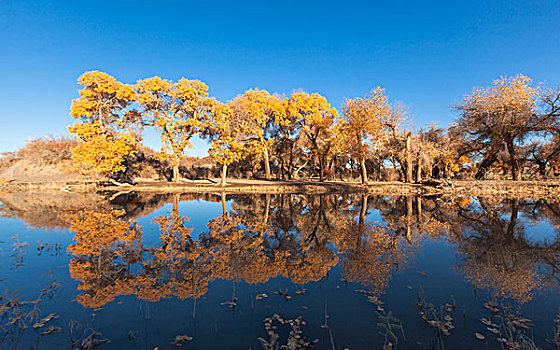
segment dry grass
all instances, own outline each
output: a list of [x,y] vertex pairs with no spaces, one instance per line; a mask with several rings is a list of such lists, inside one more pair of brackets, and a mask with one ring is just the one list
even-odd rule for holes
[[5,152],[0,155],[0,171],[5,168],[8,168],[13,162],[17,160],[18,157],[16,156],[15,152]]

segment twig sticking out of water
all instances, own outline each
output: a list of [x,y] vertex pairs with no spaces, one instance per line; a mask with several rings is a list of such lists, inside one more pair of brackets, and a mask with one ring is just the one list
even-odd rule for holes
[[12,249],[12,253],[9,257],[13,260],[11,269],[16,269],[22,266],[24,266],[23,261],[24,260],[25,248],[30,245],[26,242],[20,242],[19,237],[17,234],[9,238],[14,241],[13,242],[10,246]]
[[325,300],[324,317],[324,324],[321,325],[321,328],[328,328],[328,319],[329,317],[327,311],[327,300]]
[[[99,339],[98,337],[102,335],[102,334],[90,328],[86,329],[82,329],[81,325],[77,322],[71,319],[70,324],[70,336],[71,346],[72,350],[87,350],[94,349],[103,344],[111,342],[109,339]],[[84,334],[88,334],[87,336],[83,337]],[[81,336],[76,333],[81,333]],[[77,339],[74,337],[77,336]]]
[[[516,310],[504,301],[488,301],[483,305],[493,313],[489,319],[483,318],[480,321],[487,326],[487,330],[491,332],[499,338],[495,339],[502,344],[507,350],[538,350],[539,348],[529,336],[524,332],[532,327],[531,320],[520,316],[521,311],[519,306]],[[495,322],[491,321],[494,316],[500,321]]]
[[455,302],[453,296],[451,296],[451,303],[445,303],[437,308],[431,303],[426,301],[423,289],[421,287],[419,290],[418,300],[416,304],[420,309],[419,316],[430,326],[437,329],[438,347],[444,348],[444,338],[451,335],[451,331],[455,328],[451,314],[456,308]]
[[547,338],[546,341],[552,344],[555,345],[556,348],[560,348],[560,313],[559,313],[554,321],[555,325],[555,333],[553,337],[551,338]]
[[379,331],[380,334],[384,336],[384,344],[383,349],[388,350],[397,349],[399,344],[398,337],[395,333],[398,330],[400,330],[404,341],[406,340],[402,323],[400,320],[393,316],[392,311],[385,312],[385,309],[381,312],[376,312],[378,318],[381,322],[376,325],[384,331]]
[[41,332],[41,328],[48,322],[58,317],[56,314],[51,314],[38,321],[40,312],[39,305],[44,299],[52,297],[59,284],[55,282],[50,282],[39,294],[36,300],[23,301],[19,290],[14,290],[9,292],[5,295],[0,295],[0,345],[7,342],[16,345],[23,334],[28,329],[34,329],[38,331],[40,335],[46,335],[60,331],[61,327],[52,326]]

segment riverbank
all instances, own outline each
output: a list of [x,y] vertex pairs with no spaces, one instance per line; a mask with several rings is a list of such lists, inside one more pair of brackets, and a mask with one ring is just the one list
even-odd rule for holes
[[68,181],[30,182],[6,181],[0,182],[0,192],[35,192],[58,191],[83,193],[88,192],[122,193],[131,192],[174,193],[268,193],[272,194],[283,193],[314,194],[337,193],[362,193],[382,195],[440,195],[473,196],[528,197],[534,198],[543,197],[560,197],[560,181],[476,181],[462,180],[440,181],[428,181],[413,184],[398,182],[371,182],[366,185],[356,182],[328,181],[324,182],[308,181],[255,180],[249,179],[231,179],[226,186],[220,186],[216,180],[183,180],[178,183],[140,179],[133,185],[112,183],[105,181]]

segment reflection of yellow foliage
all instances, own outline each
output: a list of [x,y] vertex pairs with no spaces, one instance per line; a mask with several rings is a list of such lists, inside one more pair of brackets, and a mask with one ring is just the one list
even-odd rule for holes
[[460,199],[459,197],[458,204],[459,206],[464,208],[472,202],[472,199],[469,197],[461,197]]
[[288,278],[294,283],[303,284],[313,281],[318,281],[325,277],[330,269],[338,263],[339,259],[332,250],[325,246],[314,246],[308,245],[303,247],[301,254],[293,255],[289,253],[284,256],[280,264],[282,275]]
[[80,280],[79,290],[86,291],[76,298],[82,304],[92,308],[101,306],[113,300],[115,296],[132,293],[134,282],[128,275],[122,273],[124,269],[123,263],[118,263],[117,258],[126,261],[133,261],[137,256],[132,248],[133,244],[138,243],[142,237],[141,227],[134,222],[129,222],[123,216],[125,211],[113,210],[104,210],[100,211],[85,211],[75,216],[69,230],[74,234],[75,244],[71,244],[68,248],[68,252],[74,255],[70,263],[70,274],[72,278]]
[[106,210],[98,212],[90,211],[85,211],[77,215],[76,219],[72,223],[69,229],[74,235],[75,244],[71,244],[68,248],[68,252],[75,255],[90,255],[96,257],[107,251],[112,250],[117,254],[122,253],[118,249],[118,245],[132,242],[140,239],[141,235],[140,227],[134,223],[130,223],[121,217],[126,213],[121,210]]
[[191,236],[193,228],[188,226],[188,218],[182,217],[176,209],[168,215],[152,219],[159,227],[161,241],[152,248],[143,248],[139,241],[142,234],[138,225],[125,219],[122,211],[105,210],[77,215],[71,227],[76,243],[70,246],[68,251],[73,255],[70,265],[71,277],[80,281],[79,290],[84,291],[76,298],[83,306],[98,307],[110,302],[120,295],[134,295],[139,299],[155,301],[171,297],[183,299],[200,297],[206,293],[209,283],[217,279],[230,280],[241,280],[247,283],[264,283],[279,276],[286,277],[294,283],[302,284],[323,279],[332,267],[341,260],[346,280],[364,284],[379,292],[385,290],[395,265],[401,262],[405,253],[385,228],[380,225],[364,222],[356,223],[338,212],[323,211],[329,201],[316,198],[307,204],[313,207],[299,218],[298,225],[305,227],[304,231],[278,233],[272,213],[268,221],[258,217],[225,215],[210,220],[205,231],[196,241]]
[[[135,280],[128,278],[111,278],[115,271],[105,265],[102,271],[98,271],[98,266],[90,261],[74,258],[70,262],[70,276],[74,279],[81,280],[78,290],[86,291],[85,293],[79,294],[76,299],[81,304],[87,307],[92,308],[100,307],[114,300],[116,296],[133,294]],[[105,279],[101,276],[106,276],[110,279]]]
[[465,276],[476,288],[483,289],[491,289],[497,296],[511,298],[523,303],[530,301],[534,291],[538,290],[543,284],[538,273],[532,270],[528,271],[521,269],[507,269],[505,266],[489,264],[484,266],[478,265],[473,268],[465,269]]
[[384,227],[378,224],[368,223],[363,223],[356,225],[355,223],[348,226],[342,226],[337,231],[340,235],[336,236],[334,243],[339,253],[343,256],[342,260],[343,274],[348,281],[360,283],[371,288],[373,292],[379,294],[384,292],[387,287],[391,273],[397,263],[404,260],[405,253],[403,249],[396,244],[397,240],[388,233]]

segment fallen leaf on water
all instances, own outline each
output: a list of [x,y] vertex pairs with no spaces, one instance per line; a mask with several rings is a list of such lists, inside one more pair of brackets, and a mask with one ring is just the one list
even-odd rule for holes
[[51,320],[59,317],[60,316],[54,313],[52,313],[47,316],[34,324],[33,323],[33,328],[35,328],[35,329],[43,327],[45,324]]
[[193,339],[194,338],[187,335],[178,335],[175,337],[174,344],[176,345],[180,345],[187,341],[192,341]]
[[495,304],[489,301],[487,301],[484,305],[484,307],[495,313],[499,312],[499,310]]
[[41,335],[46,335],[59,332],[63,329],[62,328],[54,326],[50,326],[44,331],[43,331]]
[[417,271],[417,273],[426,277],[428,277],[431,275],[427,273],[426,272],[418,271]]
[[484,340],[485,338],[485,336],[479,333],[475,332],[475,334],[476,338],[480,340]]

